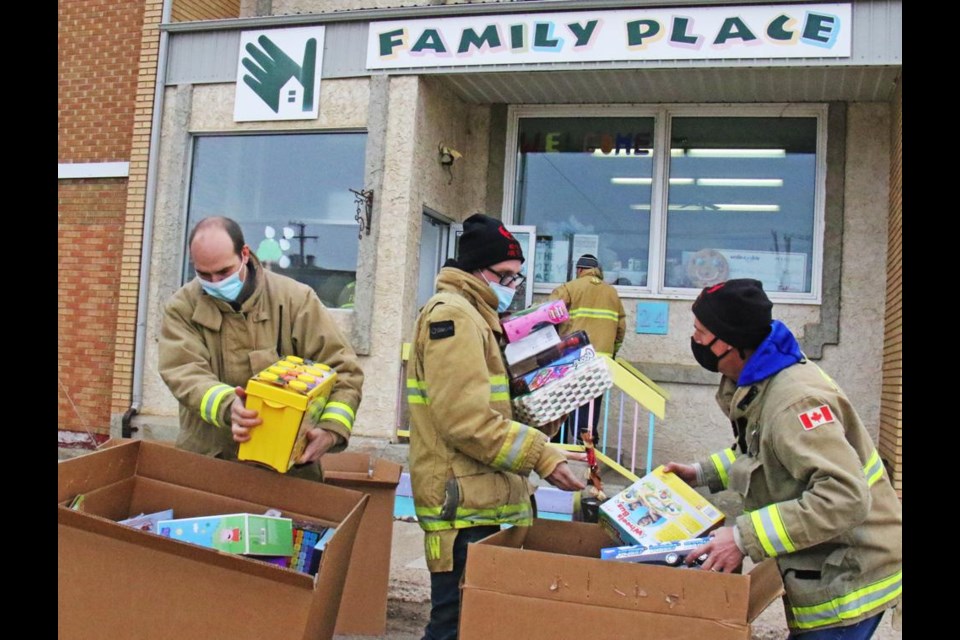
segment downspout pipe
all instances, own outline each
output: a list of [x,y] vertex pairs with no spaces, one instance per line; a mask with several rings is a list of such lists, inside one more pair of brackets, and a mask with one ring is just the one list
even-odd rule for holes
[[[165,30],[160,29],[159,35],[156,78],[148,156],[147,176],[140,266],[134,353],[131,405],[124,415],[121,422],[121,435],[125,438],[131,437],[134,431],[131,422],[142,406],[143,394],[143,375],[144,369],[143,356],[145,349],[147,313],[151,267],[156,203],[156,187],[159,169],[158,162],[169,35]],[[163,0],[161,19],[161,25],[170,23],[172,0]]]

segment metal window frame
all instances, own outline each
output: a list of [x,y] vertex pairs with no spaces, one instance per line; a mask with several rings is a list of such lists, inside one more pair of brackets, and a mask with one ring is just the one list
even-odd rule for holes
[[[827,104],[768,103],[760,105],[717,104],[604,105],[512,105],[508,107],[506,130],[503,193],[504,223],[514,224],[516,199],[516,173],[518,166],[518,136],[520,120],[526,118],[629,117],[653,117],[655,145],[652,190],[647,287],[617,286],[620,295],[625,298],[692,300],[698,295],[699,289],[667,288],[663,284],[666,237],[666,212],[664,208],[668,191],[669,155],[662,150],[669,148],[670,130],[673,117],[815,117],[817,124],[812,262],[811,269],[811,291],[806,293],[767,292],[773,302],[791,304],[821,304],[825,218],[827,156]],[[549,294],[559,283],[536,283],[533,288],[535,294]]]

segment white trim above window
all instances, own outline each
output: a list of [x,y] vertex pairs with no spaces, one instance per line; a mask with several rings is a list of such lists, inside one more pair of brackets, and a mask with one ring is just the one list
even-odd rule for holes
[[570,254],[582,247],[597,246],[605,273],[624,298],[692,299],[711,282],[734,277],[755,277],[763,281],[771,299],[779,303],[820,304],[821,292],[826,172],[827,105],[765,104],[684,104],[670,105],[513,106],[508,109],[504,174],[504,221],[513,224],[536,225],[538,237],[555,262],[541,261],[534,293],[548,293],[571,275],[569,264],[578,258]]
[[130,162],[121,162],[74,163],[58,163],[58,179],[114,178],[119,177],[129,177],[129,172]]

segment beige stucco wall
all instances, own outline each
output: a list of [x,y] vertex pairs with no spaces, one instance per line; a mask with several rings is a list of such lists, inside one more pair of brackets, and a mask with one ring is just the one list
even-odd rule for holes
[[[234,84],[217,84],[168,88],[166,92],[161,136],[153,250],[152,255],[144,358],[142,415],[150,417],[171,417],[176,415],[177,404],[157,372],[159,328],[165,301],[179,288],[184,254],[185,210],[190,134],[207,132],[362,129],[366,126],[369,81],[365,79],[325,80],[321,87],[320,114],[316,122],[290,121],[271,123],[233,123]],[[352,312],[333,309],[332,313],[343,330],[349,334],[353,318]]]
[[[377,257],[373,277],[374,312],[367,318],[354,317],[352,312],[334,310],[337,320],[348,334],[353,323],[369,324],[370,354],[360,359],[366,373],[363,403],[357,417],[355,433],[391,439],[396,425],[401,344],[411,338],[416,301],[421,212],[425,206],[458,222],[483,207],[490,184],[502,184],[502,175],[489,175],[491,107],[465,104],[434,77],[396,76],[386,79],[386,126],[383,142],[382,183],[377,198]],[[849,104],[847,128],[840,345],[826,347],[821,365],[843,386],[872,430],[876,431],[879,407],[885,251],[885,204],[889,139],[870,133],[888,128],[889,108],[883,104]],[[326,80],[322,87],[320,118],[316,122],[232,123],[233,85],[209,85],[167,90],[149,308],[143,413],[174,416],[177,405],[156,373],[158,325],[163,302],[179,285],[184,233],[182,210],[186,185],[188,132],[366,128],[370,106],[369,80]],[[665,420],[658,421],[654,462],[691,458],[731,443],[730,429],[715,406],[711,384],[663,384],[672,395]],[[636,335],[636,299],[624,299],[629,328],[621,355],[632,361],[671,365],[694,365],[689,353],[690,301],[671,301],[668,336]],[[779,304],[774,312],[802,337],[804,324],[820,322],[820,306]],[[463,154],[448,173],[439,163],[438,145],[453,147]],[[624,447],[628,456],[633,452],[633,408],[629,404],[624,419]],[[641,465],[646,448],[647,416],[642,411],[638,417],[637,450]]]
[[[482,207],[486,180],[488,117],[488,108],[465,105],[444,87],[431,79],[408,76],[390,78],[384,173],[380,214],[377,266],[375,281],[375,312],[371,319],[371,354],[367,361],[364,400],[354,433],[385,438],[393,437],[397,416],[397,400],[401,344],[410,340],[416,312],[417,280],[422,211],[425,206],[458,221]],[[442,143],[463,153],[448,173],[439,162],[439,147]]]

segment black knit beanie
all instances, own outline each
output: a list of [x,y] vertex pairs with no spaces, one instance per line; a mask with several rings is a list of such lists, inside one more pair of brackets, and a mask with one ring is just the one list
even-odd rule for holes
[[743,349],[754,349],[769,335],[772,318],[772,304],[763,289],[761,282],[753,279],[733,279],[725,282],[704,288],[693,304],[692,310],[697,319],[713,334],[733,347]]
[[472,215],[464,221],[462,234],[460,238],[457,262],[460,269],[469,272],[508,260],[519,260],[523,262],[524,258],[520,244],[508,230],[503,226],[502,222],[483,214],[478,213]]
[[585,269],[594,268],[598,268],[599,264],[598,259],[594,256],[590,254],[583,254],[577,261],[575,265],[577,269],[583,268]]

